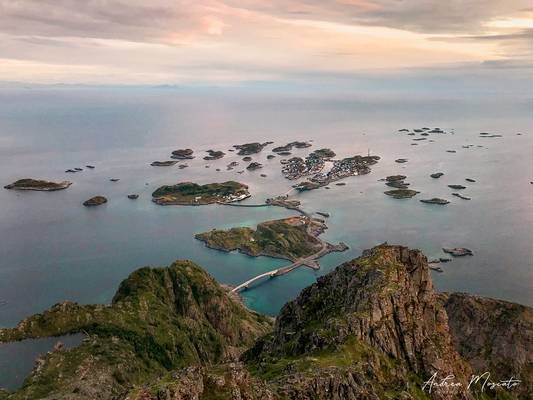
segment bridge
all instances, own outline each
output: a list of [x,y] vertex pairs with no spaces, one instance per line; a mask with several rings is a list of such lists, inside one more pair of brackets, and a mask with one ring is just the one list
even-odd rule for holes
[[299,267],[304,265],[316,270],[318,270],[319,266],[317,260],[319,258],[331,251],[330,247],[327,242],[321,241],[321,249],[316,253],[310,256],[304,258],[300,258],[296,260],[291,264],[287,266],[263,273],[252,278],[241,284],[237,286],[231,290],[232,293],[236,293],[243,289],[247,289],[251,284],[263,278],[267,277],[272,278],[286,274]]

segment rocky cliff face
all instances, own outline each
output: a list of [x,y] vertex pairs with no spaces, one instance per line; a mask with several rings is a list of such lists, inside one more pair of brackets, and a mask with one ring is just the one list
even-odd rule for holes
[[[362,257],[343,264],[308,288],[283,308],[272,329],[270,320],[249,311],[232,298],[212,278],[191,262],[178,262],[166,269],[140,269],[122,283],[110,306],[82,306],[72,303],[64,303],[21,322],[16,328],[0,330],[0,342],[75,332],[86,332],[88,337],[80,347],[67,351],[54,351],[39,361],[22,389],[13,395],[0,392],[1,399],[73,399],[180,400],[335,400],[429,399],[440,400],[463,399],[527,399],[532,392],[532,345],[533,320],[531,308],[505,302],[461,294],[435,294],[426,259],[419,251],[397,246],[382,245],[364,253]],[[523,381],[517,388],[481,389],[481,385],[468,386],[472,374],[489,371],[494,381],[514,376]],[[423,384],[434,376],[432,391]],[[448,385],[439,385],[447,376],[453,376]]]
[[[297,299],[285,305],[276,321],[273,333],[258,343],[247,355],[247,361],[261,373],[267,375],[284,365],[281,371],[274,372],[276,382],[287,396],[294,399],[329,398],[339,399],[380,398],[390,395],[416,396],[416,384],[436,373],[441,378],[451,375],[464,386],[434,389],[432,397],[436,399],[466,399],[471,397],[465,389],[470,370],[454,349],[449,331],[446,312],[437,302],[430,277],[426,258],[418,251],[396,246],[380,246],[366,253],[360,258],[344,264],[303,291]],[[406,390],[394,393],[402,385]],[[301,363],[302,358],[310,361]]]
[[221,400],[225,399],[244,400],[281,400],[266,383],[253,377],[241,363],[231,363],[208,367],[192,366],[176,372],[158,381],[140,388],[135,388],[127,395],[125,400],[210,400]]
[[39,361],[33,373],[27,380],[23,388],[11,398],[18,399],[102,399],[121,398],[133,385],[149,381],[171,370],[192,365],[205,365],[234,359],[259,336],[270,330],[271,324],[269,319],[247,310],[237,301],[231,298],[215,280],[192,262],[180,261],[167,268],[143,268],[135,272],[121,284],[110,306],[93,305],[83,306],[68,302],[56,305],[52,309],[24,320],[15,329],[0,329],[0,342],[79,332],[86,333],[87,337],[82,345],[70,351],[55,351]]
[[477,389],[482,385],[486,378],[495,381],[516,378],[522,382],[512,391],[527,399],[533,392],[533,309],[519,304],[460,293],[441,294],[440,299],[446,310],[449,318],[449,324],[455,346],[463,358],[469,362],[475,373],[483,378],[475,384]]

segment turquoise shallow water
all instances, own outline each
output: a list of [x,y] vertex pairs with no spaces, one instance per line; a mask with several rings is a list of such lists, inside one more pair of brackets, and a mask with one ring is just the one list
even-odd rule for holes
[[[236,92],[184,93],[177,89],[8,89],[0,93],[0,180],[2,185],[26,176],[75,182],[67,191],[51,193],[0,191],[0,326],[12,326],[22,318],[66,299],[84,303],[109,301],[120,281],[136,268],[146,265],[163,266],[179,258],[193,259],[222,283],[236,284],[262,272],[284,265],[285,261],[222,253],[206,248],[192,236],[208,229],[241,225],[254,225],[264,220],[289,216],[290,212],[279,208],[187,207],[159,207],[150,202],[150,193],[160,185],[189,180],[205,183],[233,179],[250,184],[254,204],[273,194],[285,192],[291,183],[281,178],[279,159],[266,160],[268,149],[254,158],[265,165],[263,170],[241,174],[225,171],[225,165],[239,157],[232,153],[217,161],[207,163],[200,158],[208,148],[226,150],[233,144],[259,140],[284,144],[293,140],[314,140],[314,147],[331,147],[341,156],[371,152],[383,157],[370,175],[347,179],[347,186],[309,192],[299,196],[306,209],[331,212],[326,239],[350,244],[349,252],[325,256],[320,272],[303,269],[265,283],[243,294],[246,304],[263,313],[276,314],[282,305],[315,279],[344,261],[359,255],[362,250],[385,241],[421,248],[430,256],[439,256],[443,246],[465,246],[474,249],[475,256],[444,265],[445,273],[435,275],[435,285],[441,290],[459,290],[532,304],[533,238],[533,170],[529,155],[533,145],[533,116],[529,99],[517,98],[493,104],[487,101],[412,99],[394,100],[276,98]],[[382,194],[386,187],[378,179],[394,173],[405,173],[413,188],[423,193],[411,200],[393,200]],[[199,154],[187,169],[149,167],[150,161],[167,159],[172,149],[192,146]],[[456,130],[454,135],[437,135],[435,143],[423,142],[411,147],[411,137],[395,133],[398,128],[432,126]],[[81,207],[81,202],[99,193],[109,198],[108,205],[92,209]],[[417,199],[432,196],[448,197],[453,203],[442,208],[420,204]],[[446,184],[466,184],[470,202],[454,199]],[[72,175],[63,170],[92,163],[97,169]],[[480,139],[477,134],[482,131],[501,133],[504,138]],[[427,176],[434,171],[446,172],[439,181]],[[139,201],[127,200],[128,193],[140,193]],[[410,159],[405,165],[393,161],[401,156]],[[485,145],[481,148],[462,149],[464,144]],[[465,183],[466,177],[476,178],[476,184]],[[314,148],[293,152],[302,155]],[[121,178],[116,184],[108,180]]]
[[[228,162],[240,159],[229,151],[224,159],[207,163],[200,158],[209,148],[225,150],[235,143],[272,140],[278,145],[295,140],[314,140],[312,149],[294,151],[297,156],[318,147],[332,147],[341,157],[370,152],[383,157],[370,175],[346,179],[347,186],[334,186],[298,195],[306,210],[331,212],[324,238],[332,242],[344,241],[351,250],[324,256],[319,272],[303,268],[284,276],[269,280],[242,294],[246,305],[260,312],[273,315],[302,289],[343,262],[360,255],[362,250],[386,241],[423,249],[429,257],[443,256],[441,247],[460,246],[470,247],[476,255],[443,265],[444,274],[434,273],[434,284],[439,290],[464,291],[533,305],[533,278],[533,168],[530,152],[533,147],[533,102],[526,98],[506,98],[493,102],[465,97],[460,99],[402,98],[382,100],[369,97],[341,99],[278,97],[224,90],[193,93],[175,89],[17,89],[0,91],[0,183],[5,184],[24,177],[74,181],[69,190],[51,193],[0,191],[0,327],[12,326],[23,318],[65,299],[86,303],[109,302],[121,280],[143,265],[164,266],[176,259],[191,259],[207,269],[219,282],[235,285],[263,272],[285,265],[285,261],[210,250],[194,239],[193,234],[211,229],[243,225],[253,226],[262,221],[292,215],[281,208],[195,207],[159,207],[150,201],[150,193],[160,185],[189,180],[203,183],[233,179],[249,184],[253,197],[249,202],[256,203],[287,190],[292,184],[281,177],[279,159],[267,160],[268,148],[253,159],[264,164],[262,171],[239,173],[224,170]],[[397,172],[408,176],[407,182],[422,193],[411,200],[394,200],[382,194],[387,188],[379,179]],[[423,142],[411,147],[412,137],[395,133],[399,128],[424,126],[454,129],[455,134],[435,136],[435,143]],[[196,149],[198,157],[186,169],[150,167],[149,162],[167,159],[172,150],[186,147]],[[17,356],[26,374],[42,347],[40,343],[26,342]],[[0,383],[14,388],[21,383],[20,371],[0,363],[0,374],[11,378]],[[473,201],[462,201],[451,196],[448,184],[464,184]],[[110,201],[104,206],[87,210],[80,203],[93,195],[105,195]],[[453,201],[446,207],[423,205],[417,199],[438,196]],[[63,170],[92,163],[97,169],[72,175]],[[504,138],[480,139],[478,133],[484,131],[500,133]],[[430,179],[429,173],[442,171],[446,175],[438,180]],[[138,201],[126,199],[128,193],[140,193]],[[394,163],[395,158],[409,158],[406,164]],[[485,147],[464,149],[467,143]],[[4,349],[4,360],[14,354]],[[465,182],[466,177],[477,179],[476,183]],[[108,178],[121,178],[116,184]]]

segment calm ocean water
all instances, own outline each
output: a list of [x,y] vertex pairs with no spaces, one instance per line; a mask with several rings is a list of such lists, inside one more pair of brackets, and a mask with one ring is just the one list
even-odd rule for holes
[[[234,179],[249,184],[256,203],[275,193],[284,193],[292,183],[281,178],[279,158],[267,162],[268,149],[253,158],[266,166],[263,170],[240,175],[224,166],[239,157],[232,153],[215,162],[202,161],[202,151],[212,148],[226,151],[232,144],[271,140],[278,145],[295,140],[314,140],[314,147],[331,147],[341,156],[372,153],[383,157],[370,175],[350,178],[345,186],[301,194],[300,198],[306,209],[331,212],[326,240],[347,242],[350,251],[326,256],[318,273],[303,268],[244,293],[245,303],[259,312],[274,314],[303,288],[342,262],[358,256],[362,250],[386,241],[423,249],[429,257],[442,256],[441,247],[464,246],[472,249],[476,255],[443,265],[444,273],[434,273],[434,281],[439,290],[462,291],[533,305],[533,165],[530,158],[533,147],[533,105],[524,98],[505,98],[493,103],[477,99],[362,99],[300,98],[296,96],[261,96],[248,92],[218,90],[199,92],[170,89],[56,89],[7,89],[0,91],[0,181],[3,185],[24,177],[74,181],[67,191],[47,193],[0,190],[0,327],[13,326],[21,319],[66,299],[84,303],[109,302],[120,281],[139,266],[164,266],[176,259],[191,259],[207,269],[220,282],[233,284],[286,263],[278,260],[248,257],[237,253],[225,254],[206,248],[192,236],[205,230],[242,225],[252,226],[262,221],[292,215],[280,208],[248,209],[216,206],[198,207],[159,207],[150,201],[150,193],[160,185],[190,180],[204,183]],[[407,174],[411,187],[422,192],[412,200],[393,200],[382,193],[387,189],[378,179],[397,173]],[[187,147],[194,148],[198,156],[187,169],[150,167],[149,162],[168,159],[172,150]],[[435,143],[423,142],[411,147],[412,137],[396,134],[396,129],[425,126],[454,130],[455,134],[435,136]],[[93,195],[105,195],[109,200],[108,205],[87,210],[80,203]],[[472,202],[453,198],[447,184],[465,184]],[[422,205],[418,198],[445,197],[453,202],[445,207]],[[65,175],[65,169],[94,164],[96,169]],[[503,138],[478,139],[481,131],[503,134]],[[440,170],[446,175],[438,180],[429,179],[429,174]],[[125,198],[128,193],[140,193],[137,202]],[[393,162],[399,156],[410,159],[406,165]],[[477,183],[465,183],[466,177],[477,179]],[[486,146],[463,149],[468,144]],[[306,155],[306,149],[293,152]],[[116,184],[109,178],[121,178]]]

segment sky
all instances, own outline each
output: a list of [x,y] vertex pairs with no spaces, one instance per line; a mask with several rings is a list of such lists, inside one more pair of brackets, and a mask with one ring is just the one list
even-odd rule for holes
[[339,77],[384,74],[403,74],[414,71],[494,71],[531,76],[533,69],[533,0],[202,0],[0,0],[0,81],[48,84],[207,84],[230,85],[249,81],[271,82],[293,80],[304,82]]

